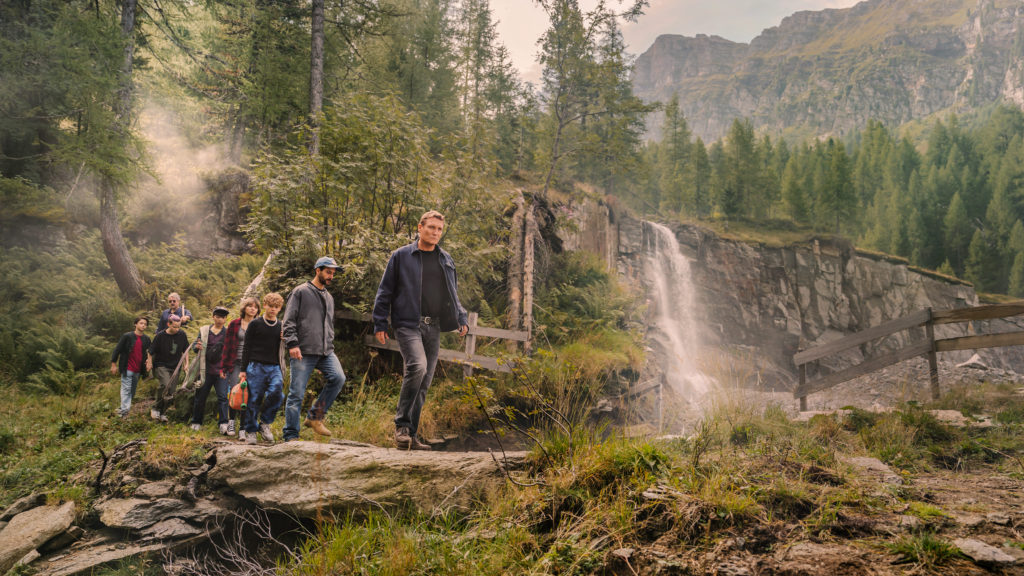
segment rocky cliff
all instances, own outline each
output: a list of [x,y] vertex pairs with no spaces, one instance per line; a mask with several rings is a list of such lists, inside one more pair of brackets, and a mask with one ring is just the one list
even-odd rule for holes
[[803,136],[839,135],[875,119],[892,126],[946,112],[964,112],[1000,101],[1024,107],[1024,5],[1016,0],[868,0],[848,9],[798,12],[784,19],[779,26],[767,29],[748,44],[736,43],[717,37],[700,35],[694,38],[663,34],[636,61],[633,80],[634,92],[646,101],[665,101],[678,92],[681,108],[696,134],[709,141],[724,136],[734,118],[750,118],[756,127],[775,133],[791,132]]
[[[689,327],[712,353],[719,350],[735,357],[736,352],[755,359],[757,373],[748,376],[789,389],[794,383],[794,353],[926,308],[947,309],[979,305],[978,297],[970,284],[912,268],[900,259],[860,252],[844,241],[826,238],[782,247],[747,243],[723,238],[706,228],[690,225],[673,225],[672,229],[684,256],[689,259],[694,291],[692,316],[696,325]],[[623,276],[649,294],[653,285],[644,272],[651,254],[653,226],[604,206],[587,205],[572,209],[578,230],[564,243],[605,254],[615,253],[614,264]],[[902,332],[821,362],[824,369],[837,369],[924,338],[923,329]],[[992,367],[1022,371],[1024,356],[1016,347],[982,351],[983,360]],[[1008,327],[1002,322],[972,324],[937,326],[936,337],[943,338],[963,335],[967,329],[983,332],[1007,331]],[[961,361],[971,356],[970,352],[940,354],[940,360]],[[609,216],[604,222],[594,214]]]

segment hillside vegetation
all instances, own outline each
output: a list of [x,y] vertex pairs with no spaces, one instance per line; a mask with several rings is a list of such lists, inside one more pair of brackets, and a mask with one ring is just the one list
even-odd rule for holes
[[[521,83],[496,35],[487,0],[390,0],[379,2],[73,0],[0,3],[0,201],[4,205],[0,287],[0,507],[34,491],[77,504],[78,525],[100,528],[94,503],[107,496],[95,478],[116,447],[143,438],[134,477],[189,478],[214,441],[226,441],[209,426],[195,433],[185,425],[190,395],[178,394],[168,424],[148,419],[154,382],[143,381],[126,420],[115,416],[119,388],[108,361],[113,344],[139,314],[155,320],[169,291],[179,292],[195,316],[190,337],[219,304],[234,311],[247,284],[263,271],[259,292],[287,291],[309,278],[315,256],[330,253],[344,265],[331,290],[341,310],[367,312],[389,251],[412,240],[420,213],[437,208],[447,215],[444,245],[457,261],[462,302],[487,326],[532,330],[532,353],[510,373],[465,375],[460,366],[443,366],[430,393],[421,431],[460,447],[514,446],[531,450],[531,470],[467,513],[426,517],[403,510],[322,519],[280,547],[261,547],[245,566],[254,574],[573,574],[706,573],[733,559],[779,572],[793,547],[839,542],[853,550],[857,567],[894,559],[914,570],[970,570],[949,540],[968,529],[945,521],[955,504],[935,495],[962,479],[1011,494],[1020,477],[1021,395],[1001,382],[951,393],[942,406],[995,417],[999,427],[952,429],[915,404],[883,414],[861,412],[794,422],[777,404],[739,404],[732,381],[721,377],[723,398],[688,437],[653,437],[683,427],[670,416],[665,430],[651,430],[649,398],[617,404],[644,368],[645,305],[600,258],[561,250],[565,203],[614,195],[644,216],[742,223],[753,234],[834,231],[918,264],[965,276],[985,290],[1024,290],[1023,114],[1003,107],[969,125],[951,117],[931,127],[926,150],[875,121],[854,137],[792,144],[757,135],[750,122],[731,118],[729,137],[709,144],[694,138],[678,105],[664,107],[669,128],[660,142],[644,144],[644,119],[654,110],[633,95],[620,25],[641,16],[645,2],[584,10],[573,0],[542,2],[549,21],[539,46],[540,87]],[[349,383],[325,422],[341,438],[389,446],[402,363],[363,345],[366,325],[338,321],[337,346]],[[240,573],[239,564],[139,557],[105,569],[110,574]],[[210,254],[222,215],[236,216],[250,246],[242,254]],[[207,186],[185,192],[186,173],[238,176],[237,202],[227,205]],[[864,478],[847,459],[871,455],[892,466],[900,483]],[[532,284],[512,288],[508,267],[534,242]],[[1016,549],[1022,545],[1009,520],[990,533]],[[165,149],[160,126],[174,126],[182,150]],[[480,341],[478,349],[504,358],[512,353],[504,343]],[[986,500],[973,512],[1003,512]],[[517,213],[529,242],[518,245]],[[904,533],[902,515],[919,519]],[[821,574],[850,559],[841,554]]]

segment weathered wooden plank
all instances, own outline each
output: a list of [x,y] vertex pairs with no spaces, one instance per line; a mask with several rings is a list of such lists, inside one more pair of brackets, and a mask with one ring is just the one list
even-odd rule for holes
[[990,319],[1002,318],[1024,314],[1024,301],[1011,302],[1013,303],[989,305],[968,308],[936,311],[933,314],[933,320],[935,324],[943,324]]
[[[511,372],[512,365],[505,363],[499,363],[498,359],[486,356],[474,355],[468,358],[465,352],[441,348],[438,355],[440,360],[457,363],[465,365],[471,365],[495,371],[504,372]],[[400,350],[399,345],[395,339],[391,338],[383,345],[376,341],[375,337],[367,334],[364,338],[364,342],[367,346],[399,352]]]
[[929,375],[932,399],[936,401],[939,400],[940,394],[936,347],[935,348],[934,323],[930,321],[925,324],[926,330],[926,341],[933,343],[927,354],[929,365]]
[[925,309],[862,331],[832,342],[827,343],[795,354],[793,360],[797,366],[813,361],[884,336],[903,330],[919,326],[927,322],[930,316],[930,311]]
[[[525,331],[514,331],[477,325],[470,327],[469,333],[481,336],[524,342],[528,339],[528,333]],[[370,322],[372,322],[372,314],[360,314],[347,310],[340,310],[335,312],[335,317],[342,319]]]
[[897,351],[873,358],[844,370],[827,375],[820,379],[805,383],[797,388],[793,394],[795,398],[802,398],[809,394],[827,389],[841,383],[897,363],[928,353],[932,347],[931,341],[922,341]]
[[475,326],[470,329],[470,333],[486,337],[499,338],[516,341],[523,342],[527,341],[529,334],[525,331],[515,331],[483,326]]
[[[476,336],[473,330],[477,325],[478,314],[475,312],[469,312],[467,321],[468,333],[465,338],[465,353],[467,357],[472,357],[476,351]],[[464,376],[472,376],[473,368],[471,365],[464,365]]]
[[936,350],[940,352],[977,349],[998,347],[1020,345],[1024,345],[1024,332],[1010,332],[1008,333],[989,334],[945,339],[936,341]]

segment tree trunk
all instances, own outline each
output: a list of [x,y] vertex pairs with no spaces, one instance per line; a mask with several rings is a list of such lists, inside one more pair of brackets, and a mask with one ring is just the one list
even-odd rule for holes
[[524,254],[523,305],[524,327],[528,334],[528,338],[525,344],[525,350],[528,354],[532,349],[533,307],[534,292],[535,240],[539,235],[539,230],[537,225],[533,205],[526,208],[525,219]]
[[523,247],[524,237],[524,199],[520,190],[518,195],[515,199],[516,210],[513,217],[511,245],[511,252],[508,275],[509,291],[509,312],[508,329],[517,331],[521,326],[523,287],[524,251]]
[[102,186],[100,207],[101,217],[101,233],[103,249],[109,265],[120,290],[129,298],[137,298],[142,292],[143,283],[137,268],[130,256],[122,235],[117,213],[115,196],[112,184],[108,181],[103,181]]
[[[108,176],[103,178],[100,185],[101,237],[105,255],[120,290],[129,298],[137,298],[141,293],[143,285],[141,276],[128,251],[121,232],[116,199],[116,182]],[[134,46],[134,31],[137,0],[123,0],[121,18],[121,32],[125,43],[124,54],[117,96],[115,129],[122,135],[127,137],[130,127],[133,87],[132,77]]]
[[312,0],[311,41],[310,107],[311,135],[310,154],[314,156],[319,155],[320,133],[320,117],[322,113],[323,93],[324,58],[324,6],[325,0]]

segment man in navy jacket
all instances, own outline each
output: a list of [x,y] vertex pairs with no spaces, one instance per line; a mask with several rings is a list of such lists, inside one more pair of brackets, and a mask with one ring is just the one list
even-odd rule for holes
[[437,363],[441,332],[458,330],[461,337],[468,331],[467,313],[459,301],[455,265],[451,256],[438,246],[444,229],[444,215],[432,209],[422,215],[418,223],[418,239],[392,253],[376,294],[373,315],[375,337],[382,345],[386,343],[389,315],[404,362],[404,374],[395,420],[395,443],[401,449],[429,450],[430,446],[417,438],[421,410]]

